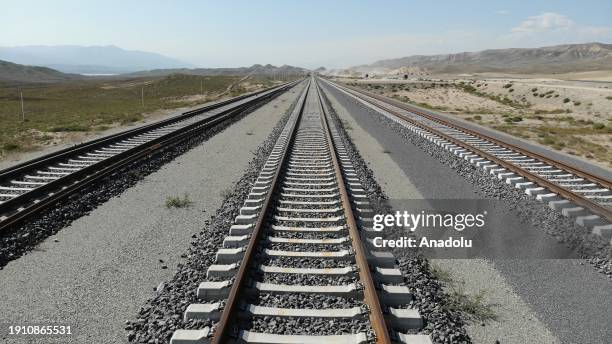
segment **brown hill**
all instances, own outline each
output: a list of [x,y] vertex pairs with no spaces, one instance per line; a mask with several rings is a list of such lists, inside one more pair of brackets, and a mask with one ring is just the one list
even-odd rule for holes
[[612,44],[596,43],[585,43],[583,44],[572,44],[535,48],[494,49],[477,52],[466,52],[454,54],[435,55],[425,56],[421,55],[378,61],[372,64],[352,67],[348,70],[357,71],[362,73],[370,71],[381,73],[390,73],[401,68],[417,68],[430,73],[465,73],[488,72],[519,73],[562,73],[612,69]]

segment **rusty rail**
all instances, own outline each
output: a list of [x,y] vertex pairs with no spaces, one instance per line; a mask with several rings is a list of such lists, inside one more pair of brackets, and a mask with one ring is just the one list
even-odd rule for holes
[[364,301],[369,308],[369,318],[376,337],[376,343],[391,343],[391,341],[374,282],[367,259],[366,253],[355,219],[338,160],[336,155],[336,151],[327,119],[327,115],[321,94],[317,84],[316,86],[319,99],[319,104],[322,114],[322,122],[331,152],[331,157],[334,168],[344,212],[349,232],[352,247],[355,253],[355,258],[358,270],[359,278],[364,288]]
[[[352,247],[354,251],[360,280],[364,287],[364,296],[365,302],[369,309],[369,316],[376,338],[376,343],[385,344],[390,344],[391,341],[371,272],[368,263],[365,249],[361,241],[357,225],[343,178],[327,119],[327,113],[323,106],[323,100],[316,84],[308,86],[304,91],[306,95],[313,90],[317,92],[322,115],[321,120],[331,152],[331,157],[338,185],[344,213],[349,231]],[[258,244],[262,236],[264,224],[272,210],[272,202],[278,186],[281,172],[284,167],[284,163],[289,155],[293,139],[297,131],[302,114],[306,104],[306,97],[304,97],[298,117],[293,125],[288,142],[284,149],[279,163],[272,180],[272,188],[268,193],[263,204],[262,212],[257,221],[238,271],[219,321],[216,327],[211,343],[216,344],[226,343],[230,332],[231,323],[242,293],[245,288],[248,279],[247,275]]]
[[[275,191],[278,187],[278,180],[291,147],[293,138],[295,134],[306,103],[306,96],[301,105],[298,116],[291,129],[287,144],[284,148],[281,158],[272,180],[272,188],[268,193],[262,206],[262,210],[251,235],[243,258],[236,275],[219,321],[217,324],[211,343],[214,344],[221,344],[226,343],[225,339],[229,332],[232,314],[238,305],[241,290],[243,291],[248,279],[247,275],[258,244],[261,236],[263,232],[262,228],[271,210],[271,206]],[[307,93],[310,87],[309,83],[303,92]]]

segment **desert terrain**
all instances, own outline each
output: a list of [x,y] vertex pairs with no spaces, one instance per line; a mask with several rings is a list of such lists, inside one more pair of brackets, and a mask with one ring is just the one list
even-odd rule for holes
[[572,73],[556,75],[506,75],[482,74],[435,75],[405,79],[387,77],[350,79],[344,78],[340,80],[350,85],[357,86],[418,106],[446,113],[538,143],[572,155],[580,156],[608,167],[612,166],[612,71],[600,71],[584,73]]

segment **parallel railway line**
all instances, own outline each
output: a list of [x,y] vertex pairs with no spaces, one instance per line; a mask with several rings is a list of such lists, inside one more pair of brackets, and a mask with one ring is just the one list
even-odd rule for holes
[[202,281],[197,290],[197,297],[202,303],[190,304],[184,314],[185,320],[209,319],[215,322],[214,328],[182,329],[175,331],[171,339],[171,344],[244,342],[249,343],[386,343],[392,342],[417,343],[431,343],[429,336],[414,334],[423,326],[419,311],[409,307],[412,295],[391,253],[373,251],[366,239],[371,231],[371,207],[333,122],[321,97],[319,86],[314,78],[305,90],[258,177],[248,197],[217,254],[215,263],[209,267],[206,281]]
[[376,94],[352,87],[331,82],[325,82],[330,87],[334,87],[356,100],[406,127],[415,133],[438,145],[504,181],[548,204],[552,208],[559,211],[565,216],[575,218],[578,224],[592,229],[592,232],[612,241],[612,181],[554,159],[503,141],[424,112],[407,104]]
[[53,153],[0,171],[0,233],[13,228],[21,222],[101,178],[145,157],[191,138],[253,106],[273,97],[294,86],[296,82],[286,84],[212,104],[169,119],[88,142]]

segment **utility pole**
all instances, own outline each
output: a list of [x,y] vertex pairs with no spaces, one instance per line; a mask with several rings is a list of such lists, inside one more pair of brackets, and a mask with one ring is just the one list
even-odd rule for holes
[[141,90],[141,99],[143,109],[145,107],[144,98],[144,87],[142,87]]
[[21,106],[22,122],[25,122],[25,117],[24,106],[23,93],[21,90],[20,92]]
[[200,82],[200,94],[203,95],[203,80],[201,77]]

